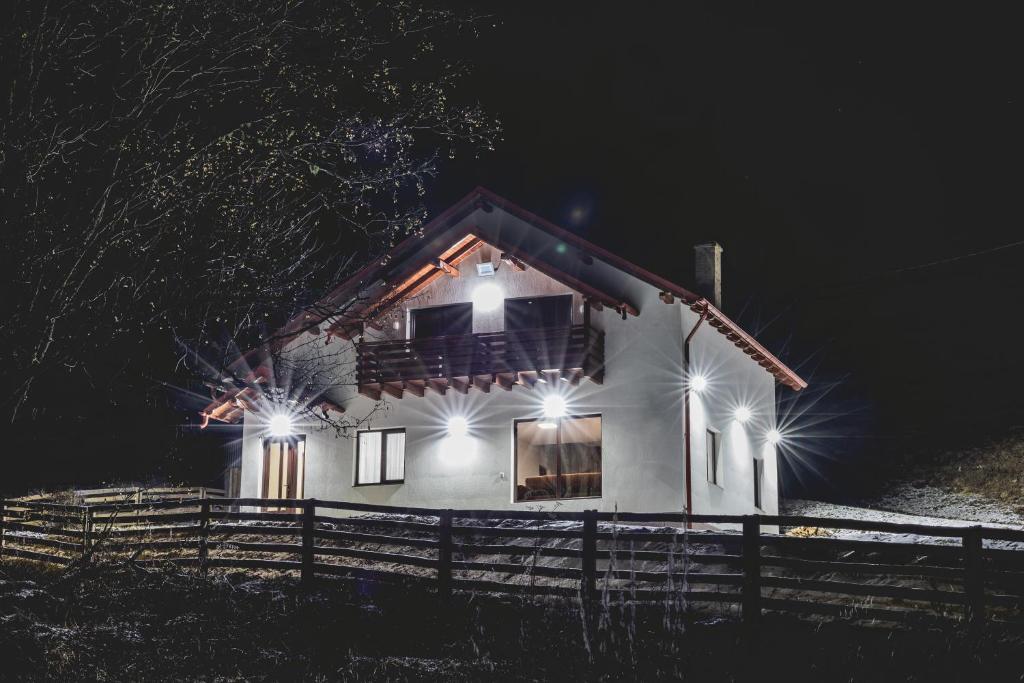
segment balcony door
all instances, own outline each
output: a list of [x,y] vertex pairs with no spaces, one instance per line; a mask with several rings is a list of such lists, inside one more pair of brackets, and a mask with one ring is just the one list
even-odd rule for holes
[[304,497],[304,463],[305,443],[303,435],[279,438],[265,438],[264,443],[264,458],[263,465],[262,498],[273,499],[298,499]]
[[572,320],[572,295],[559,295],[552,296],[505,299],[505,330],[511,332],[525,330],[567,328],[571,326]]
[[472,303],[463,303],[417,309],[412,311],[412,336],[416,339],[422,339],[453,335],[467,335],[472,333]]

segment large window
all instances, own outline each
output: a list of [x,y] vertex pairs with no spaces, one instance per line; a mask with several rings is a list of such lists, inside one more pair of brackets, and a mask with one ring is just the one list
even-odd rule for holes
[[356,485],[399,484],[404,481],[405,465],[405,451],[406,435],[404,429],[380,430],[358,432],[356,449]]
[[706,451],[707,473],[708,481],[713,484],[720,485],[719,472],[720,436],[718,432],[710,428],[706,430]]
[[505,331],[512,331],[545,328],[558,328],[571,326],[572,295],[559,295],[555,296],[521,298],[505,300]]
[[451,335],[466,335],[472,333],[472,315],[473,307],[472,303],[437,306],[412,310],[412,319],[413,337],[419,339]]
[[516,498],[518,502],[584,497],[600,497],[602,492],[601,435],[601,415],[588,415],[546,419],[519,420],[515,422]]
[[264,438],[264,449],[262,489],[262,497],[273,499],[298,499],[304,497],[304,469],[305,439],[303,435],[277,438]]

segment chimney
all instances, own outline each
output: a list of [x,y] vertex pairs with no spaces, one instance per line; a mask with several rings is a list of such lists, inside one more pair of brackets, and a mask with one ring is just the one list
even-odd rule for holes
[[695,276],[697,293],[705,297],[718,309],[722,308],[721,256],[724,249],[716,242],[695,245]]

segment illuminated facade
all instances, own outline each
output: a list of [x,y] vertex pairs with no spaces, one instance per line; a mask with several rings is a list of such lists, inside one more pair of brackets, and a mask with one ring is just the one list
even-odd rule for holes
[[[256,368],[252,385],[228,390],[203,412],[212,419],[244,422],[240,493],[244,496],[281,497],[300,488],[307,497],[397,505],[454,508],[680,511],[688,508],[697,513],[777,512],[775,390],[801,390],[806,383],[719,311],[721,248],[714,247],[707,298],[677,286],[563,230],[485,190],[479,188],[428,225],[423,235],[399,245],[385,263],[370,265],[331,294],[330,305],[346,313],[304,327],[297,321],[274,369]],[[328,349],[331,355],[329,390],[306,400],[358,426],[346,437],[298,420],[289,436],[273,436],[267,416],[251,407],[260,377],[280,382],[283,368],[317,362]]]

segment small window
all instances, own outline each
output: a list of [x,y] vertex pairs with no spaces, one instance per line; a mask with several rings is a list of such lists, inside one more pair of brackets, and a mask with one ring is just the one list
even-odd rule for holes
[[706,453],[707,473],[708,481],[713,484],[719,485],[719,467],[720,437],[718,432],[712,429],[706,429]]
[[570,498],[600,497],[602,489],[601,415],[571,416],[552,419],[528,419],[515,421],[516,501],[520,502]]
[[406,433],[404,429],[358,431],[356,458],[356,485],[400,484],[404,482]]
[[764,467],[763,460],[758,458],[753,458],[754,496],[754,506],[758,509],[763,509],[762,491],[764,474]]

